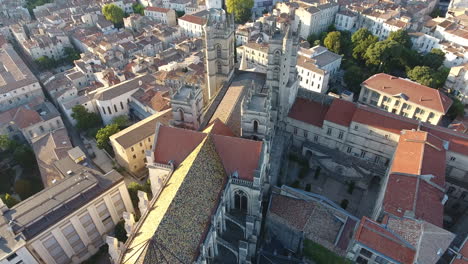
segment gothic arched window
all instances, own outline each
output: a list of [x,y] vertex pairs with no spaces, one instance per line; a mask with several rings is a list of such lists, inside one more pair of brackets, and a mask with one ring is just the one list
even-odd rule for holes
[[273,79],[279,79],[279,71],[280,73],[279,67],[275,67],[277,68],[273,69]]
[[258,121],[254,120],[253,125],[253,129],[254,133],[257,133],[258,131],[258,124],[259,126]]
[[178,110],[179,114],[180,121],[184,122],[184,111],[181,109]]
[[216,45],[216,50],[217,58],[221,58],[222,54],[221,56],[222,52],[221,54],[221,47],[218,43],[218,45]]
[[275,65],[279,65],[280,63],[281,52],[278,50],[277,49],[274,53],[274,59],[273,61]]
[[244,191],[238,190],[237,190],[234,195],[234,199],[235,209],[239,210],[242,212],[247,212],[248,208],[248,200],[247,196]]

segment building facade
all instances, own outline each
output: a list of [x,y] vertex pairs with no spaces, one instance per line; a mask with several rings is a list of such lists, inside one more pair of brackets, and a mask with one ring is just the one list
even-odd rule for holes
[[437,125],[444,114],[446,114],[452,103],[452,100],[440,91],[419,84],[409,80],[400,78],[385,74],[376,74],[362,83],[358,102],[375,107],[379,107],[389,112],[418,120],[419,121],[426,122]]
[[108,233],[112,232],[114,227],[121,220],[123,212],[133,212],[133,207],[122,176],[115,171],[111,171],[105,175],[86,167],[77,164],[69,158],[65,158],[56,162],[56,166],[60,172],[68,176],[65,179],[38,193],[10,209],[1,204],[1,218],[0,223],[2,236],[7,242],[0,255],[0,262],[8,264],[13,263],[52,264],[69,263],[81,263],[97,252],[103,244]]

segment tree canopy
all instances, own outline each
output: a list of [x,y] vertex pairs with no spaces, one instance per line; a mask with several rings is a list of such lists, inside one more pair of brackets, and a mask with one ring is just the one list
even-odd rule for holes
[[33,151],[29,146],[25,145],[20,145],[15,147],[13,154],[13,158],[17,164],[21,166],[23,169],[27,171],[31,171],[37,167],[37,163],[35,155]]
[[376,43],[370,46],[366,51],[365,56],[366,60],[366,64],[375,68],[379,71],[387,72],[388,73],[394,70],[400,66],[399,61],[403,50],[403,46],[399,43],[395,41],[391,40],[384,40]]
[[98,130],[96,137],[97,147],[101,149],[105,149],[108,153],[113,154],[113,150],[111,145],[109,141],[109,137],[115,134],[120,131],[118,124],[112,123]]
[[121,115],[112,119],[112,123],[117,124],[120,129],[126,128],[129,124],[129,119],[127,115]]
[[143,5],[139,3],[134,3],[132,6],[134,13],[141,14],[139,15],[144,15],[144,9],[145,9]]
[[439,70],[435,70],[427,66],[417,66],[407,72],[408,77],[412,80],[417,82],[423,85],[434,88],[442,88],[447,78],[450,69],[444,67]]
[[82,57],[80,57],[80,53],[76,51],[73,47],[65,47],[64,50],[65,58],[66,62],[71,63],[72,63],[76,60],[78,60]]
[[252,0],[227,0],[226,2],[227,12],[234,15],[235,21],[239,24],[243,24],[248,21],[251,17],[251,9],[252,9],[254,5],[254,1]]
[[76,127],[80,130],[84,131],[97,127],[101,125],[101,120],[98,114],[90,112],[82,105],[77,105],[72,108],[72,112],[71,116],[77,121]]
[[461,101],[456,98],[452,98],[453,100],[452,106],[449,109],[446,115],[453,119],[457,118],[458,117],[463,117],[464,115],[464,105]]
[[343,78],[348,88],[348,89],[357,94],[360,92],[360,88],[361,83],[369,77],[369,74],[368,74],[360,67],[356,65],[351,65],[346,71]]
[[328,33],[324,40],[324,46],[330,50],[331,51],[338,54],[342,54],[344,49],[344,44],[342,38],[341,32],[337,31],[333,31],[333,32]]
[[7,193],[5,194],[1,194],[0,197],[4,203],[9,209],[20,202],[14,197]]
[[124,12],[121,8],[114,4],[107,4],[103,6],[102,11],[102,12],[106,19],[112,22],[117,27],[121,27],[123,24]]
[[355,42],[353,40],[353,46],[352,55],[354,59],[361,61],[365,61],[365,55],[368,48],[378,42],[378,37],[374,36],[370,34],[371,35],[369,35],[363,39]]
[[442,50],[438,49],[432,49],[431,52],[428,53],[423,56],[422,61],[423,65],[428,66],[435,70],[439,68],[443,63],[445,59],[445,54]]
[[400,30],[402,29],[395,31],[389,33],[388,40],[392,40],[397,42],[407,48],[411,48],[412,47],[412,43],[410,38],[406,30]]

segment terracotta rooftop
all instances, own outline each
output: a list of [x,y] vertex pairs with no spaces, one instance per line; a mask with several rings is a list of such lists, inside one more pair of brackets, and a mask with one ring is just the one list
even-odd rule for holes
[[387,229],[383,226],[364,216],[361,220],[360,224],[355,234],[355,239],[356,241],[373,249],[386,256],[390,257],[396,261],[406,264],[412,264],[415,258],[416,252],[415,248],[413,247],[407,242],[390,230]]
[[445,177],[445,165],[446,155],[442,140],[424,131],[413,131],[403,130],[395,152],[385,193],[383,204],[383,208],[385,212],[399,217],[408,216],[427,221],[437,226],[442,227],[443,221],[443,207],[442,200],[444,195]]
[[158,12],[162,13],[166,13],[170,11],[172,9],[158,7],[152,6],[147,6],[149,7],[145,7],[145,11]]
[[221,125],[215,122],[209,133],[200,132],[178,128],[165,126],[160,126],[158,133],[155,138],[155,150],[154,154],[155,162],[159,163],[166,164],[172,161],[176,167],[180,165],[187,156],[205,139],[207,135],[212,135],[216,150],[222,161],[226,173],[230,175],[237,171],[238,177],[245,180],[253,181],[255,170],[257,171],[262,149],[262,142],[224,135],[233,133],[226,132],[226,127],[221,129]]
[[349,126],[353,118],[353,114],[354,114],[356,109],[356,105],[354,103],[339,99],[334,99],[331,105],[329,110],[325,116],[325,120],[347,127]]
[[185,15],[181,17],[177,20],[181,20],[200,25],[204,25],[206,23],[206,19],[204,18],[192,15]]
[[[338,124],[346,127],[350,126],[351,122],[367,125],[374,128],[399,135],[402,130],[406,130],[417,129],[419,124],[416,120],[397,115],[372,107],[356,104],[339,99],[334,99],[330,107],[313,101],[303,99],[298,106],[302,109],[325,109],[326,114],[313,117],[313,122],[307,122],[305,111],[298,112],[293,105],[288,116],[295,119],[317,126],[322,126],[324,120]],[[433,135],[449,142],[448,146],[448,150],[468,156],[468,135],[457,132],[450,129],[426,123],[421,123],[420,130],[428,132]],[[297,97],[296,101],[301,98]]]
[[396,77],[384,73],[380,73],[370,77],[361,84],[368,88],[391,96],[400,97],[401,94],[405,94],[409,101],[411,102],[445,114],[452,104],[452,100],[438,90],[417,83],[410,80]]
[[294,103],[289,112],[288,117],[310,124],[321,127],[323,124],[324,119],[329,109],[329,107],[313,101],[298,97]]

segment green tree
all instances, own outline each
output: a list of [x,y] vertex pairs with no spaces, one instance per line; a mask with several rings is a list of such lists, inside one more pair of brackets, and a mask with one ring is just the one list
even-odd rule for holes
[[365,61],[365,55],[368,48],[374,44],[378,42],[378,37],[374,36],[370,34],[365,38],[359,41],[353,42],[353,44],[352,57],[357,60],[361,61]]
[[10,208],[19,203],[19,201],[14,197],[7,193],[5,194],[1,194],[0,197],[5,205],[9,208]]
[[180,11],[176,10],[176,14],[177,18],[181,17],[185,15],[185,12],[184,11]]
[[412,47],[412,43],[410,38],[406,30],[403,30],[401,29],[390,33],[388,37],[388,40],[392,40],[397,42],[407,48],[411,48]]
[[0,135],[0,150],[10,150],[16,147],[19,144],[15,141],[10,139],[8,135]]
[[35,60],[35,62],[41,70],[48,70],[56,67],[58,63],[57,62],[56,60],[47,56],[42,56]]
[[309,45],[314,46],[315,41],[318,40],[319,37],[318,36],[314,34],[310,34],[307,38],[307,41],[311,44]]
[[26,199],[32,195],[34,193],[32,185],[30,181],[26,179],[20,179],[16,181],[14,187],[15,192],[20,196],[22,200]]
[[101,122],[101,120],[98,114],[89,112],[83,105],[77,105],[72,108],[72,112],[71,116],[77,121],[76,127],[80,130],[84,131],[100,126]]
[[103,6],[102,11],[102,12],[106,19],[112,22],[117,27],[122,27],[123,24],[124,12],[121,8],[114,4],[107,4]]
[[376,43],[372,45],[366,50],[365,57],[366,61],[366,65],[373,67],[375,71],[383,71],[388,73],[393,71],[399,67],[401,67],[400,61],[401,55],[404,48],[401,44],[395,41],[391,40],[384,40]]
[[127,187],[132,203],[134,207],[134,208],[138,208],[138,200],[139,202],[138,195],[138,191],[143,191],[147,193],[150,198],[152,194],[151,190],[151,186],[149,181],[146,182],[146,183],[142,185],[142,184],[135,182],[131,182]]
[[124,220],[120,220],[116,225],[114,229],[114,235],[117,240],[121,242],[125,243],[128,237],[127,238],[127,233],[125,229],[125,224]]
[[361,42],[369,37],[369,36],[373,36],[371,32],[366,28],[360,28],[360,29],[353,33],[351,37],[351,40],[354,46],[355,46]]
[[99,129],[96,135],[97,148],[104,149],[109,153],[112,154],[113,152],[112,146],[111,146],[109,141],[109,137],[115,134],[120,131],[120,129],[118,125],[114,123],[109,125],[108,125],[103,128]]
[[80,53],[76,51],[73,47],[66,47],[64,48],[65,60],[69,63],[73,63],[73,61],[78,60],[81,58],[80,55]]
[[345,82],[348,89],[356,94],[359,94],[361,87],[361,83],[369,77],[369,74],[365,73],[362,68],[356,65],[351,65],[346,71],[343,78],[344,78],[344,82]]
[[128,126],[129,122],[129,119],[127,115],[121,115],[112,119],[112,123],[115,124],[117,124],[120,129],[122,129]]
[[437,7],[436,6],[430,14],[431,17],[434,18],[441,16],[442,16],[442,14],[441,10]]
[[433,71],[430,67],[426,66],[417,66],[407,72],[408,77],[412,80],[426,86],[432,87],[434,86]]
[[248,21],[251,17],[251,9],[252,9],[254,5],[254,1],[252,0],[227,0],[226,3],[227,8],[227,12],[234,15],[235,21],[239,24],[243,24]]
[[341,54],[344,49],[343,40],[342,42],[341,32],[337,31],[333,31],[333,32],[328,33],[324,40],[324,46],[334,53]]
[[464,115],[464,105],[461,101],[456,98],[452,98],[453,102],[447,113],[447,116],[453,119],[457,118],[458,117],[463,117]]
[[442,88],[444,85],[450,72],[450,69],[445,67],[442,67],[437,70],[434,70],[433,75],[434,83],[434,87],[432,88]]
[[29,147],[25,145],[20,145],[16,147],[15,148],[13,154],[13,158],[16,162],[19,165],[25,170],[29,172],[33,170],[37,167],[37,162],[33,150]]
[[445,54],[442,50],[438,49],[432,49],[431,52],[430,52],[423,56],[422,61],[423,65],[428,66],[435,70],[439,68],[443,63],[445,59]]
[[143,5],[139,3],[134,3],[132,6],[134,13],[141,14],[139,15],[144,15],[144,9],[145,9]]

